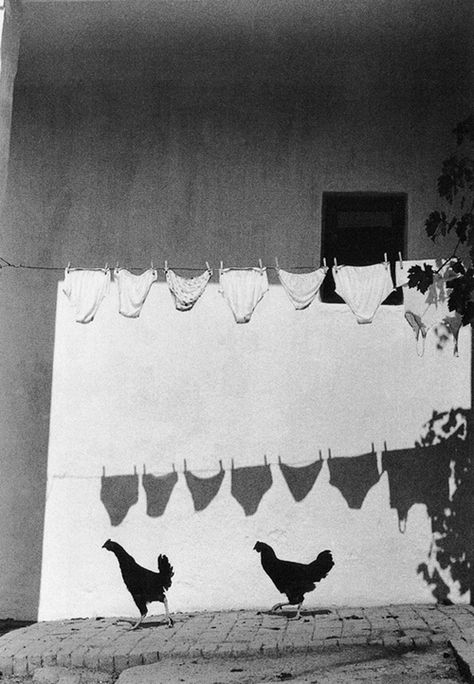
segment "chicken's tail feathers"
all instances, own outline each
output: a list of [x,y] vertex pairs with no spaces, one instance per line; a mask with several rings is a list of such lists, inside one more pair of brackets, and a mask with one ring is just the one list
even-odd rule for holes
[[174,571],[166,555],[159,554],[158,559],[158,567],[161,578],[162,584],[164,589],[169,589],[171,585],[172,581],[172,576],[174,575]]
[[312,580],[316,582],[320,581],[321,579],[325,578],[334,565],[334,562],[331,551],[327,550],[323,550],[318,556],[310,565],[312,572]]

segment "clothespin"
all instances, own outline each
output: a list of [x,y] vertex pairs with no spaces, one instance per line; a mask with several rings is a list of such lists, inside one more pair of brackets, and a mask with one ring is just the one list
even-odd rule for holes
[[205,262],[207,270],[211,273],[212,273],[212,271],[210,267],[209,262],[205,261],[207,262]]
[[137,469],[135,464],[134,467],[134,475],[137,475]]
[[153,262],[152,258],[150,262],[151,270],[154,270]]
[[278,455],[278,463],[280,466],[282,462],[281,461],[281,457],[282,456]]
[[103,466],[102,475],[104,478],[106,475],[106,471],[105,466]]
[[322,458],[322,452],[320,448],[319,451],[319,459],[320,461],[324,460]]
[[119,261],[117,261],[115,268],[115,270],[119,270]]
[[331,459],[332,455],[331,453],[331,449],[329,447],[328,450],[328,459]]
[[398,252],[399,260],[400,264],[400,268],[402,269],[404,268],[403,265],[402,255],[401,252]]
[[165,260],[165,264],[164,268],[165,274],[168,270],[168,262],[169,261]]
[[219,461],[220,471],[223,471],[223,466],[221,458]]
[[265,453],[264,456],[264,465],[266,466],[268,465],[267,461],[267,457]]
[[373,441],[371,444],[371,453],[375,453],[375,449]]
[[71,264],[69,261],[66,268],[66,272],[69,273],[71,265]]
[[144,463],[143,465],[143,475],[147,474],[146,473],[146,468]]
[[334,256],[334,268],[337,270],[338,267],[337,260]]
[[234,460],[235,459],[231,458],[231,469],[234,470]]
[[221,259],[220,264],[220,270],[223,270],[223,262]]
[[184,471],[186,474],[187,470],[187,463],[185,458],[184,460]]
[[325,257],[323,257],[323,267],[326,268],[327,268],[327,262]]
[[384,264],[386,269],[388,268],[388,264],[387,253],[384,253]]
[[280,267],[279,266],[278,258],[276,256],[275,259],[276,268],[278,271]]
[[262,259],[259,258],[259,265],[260,269],[263,269],[263,266]]
[[387,449],[387,444],[385,440],[384,443],[384,450],[385,452],[389,451]]

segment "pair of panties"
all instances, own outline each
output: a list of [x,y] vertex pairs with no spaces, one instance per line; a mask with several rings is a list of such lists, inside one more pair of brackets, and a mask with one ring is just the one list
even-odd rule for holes
[[279,465],[283,476],[294,499],[298,502],[303,500],[312,488],[322,468],[323,461],[319,460],[309,465],[296,467],[283,464],[279,458]]
[[119,293],[119,311],[124,317],[135,318],[139,317],[142,308],[152,284],[159,278],[155,269],[149,269],[139,275],[134,274],[125,269],[116,268],[114,271],[114,279],[117,281]]
[[234,468],[232,463],[231,480],[231,494],[239,503],[243,507],[246,517],[255,513],[264,494],[271,488],[273,480],[269,465]]
[[360,509],[368,492],[379,480],[379,476],[376,453],[373,452],[353,457],[343,457],[329,458],[327,462],[330,475],[330,484],[338,488],[341,493],[344,497],[349,507],[353,509]]
[[176,309],[180,311],[186,311],[191,309],[204,291],[212,274],[212,270],[208,269],[198,276],[191,278],[185,278],[178,275],[170,269],[166,269],[166,277],[167,283],[175,302]]
[[466,443],[456,437],[432,446],[386,451],[382,455],[382,471],[386,471],[388,475],[390,498],[390,507],[397,510],[400,531],[405,532],[406,524],[409,509],[416,504],[425,504],[430,517],[437,515],[449,506],[449,483],[451,471],[450,462],[456,448]]
[[63,292],[67,296],[73,307],[75,312],[75,321],[81,323],[88,323],[93,320],[104,297],[107,293],[109,289],[110,279],[110,271],[108,268],[104,269],[71,269],[67,268],[65,272],[65,278],[63,286]]
[[151,517],[158,517],[163,515],[172,493],[178,479],[178,474],[174,471],[164,475],[156,476],[145,472],[142,476],[142,481],[143,487],[146,493],[147,509],[147,515]]
[[112,526],[117,526],[124,520],[131,506],[138,502],[138,476],[136,473],[132,475],[107,476],[103,475],[101,479],[101,487],[100,498],[109,515],[110,521]]
[[225,473],[222,467],[222,463],[220,463],[220,471],[215,475],[210,477],[204,478],[199,477],[190,472],[185,468],[184,473],[187,485],[192,497],[195,511],[201,511],[205,509],[216,496],[222,483]]
[[390,271],[389,264],[379,263],[367,266],[333,266],[332,271],[336,287],[335,292],[344,299],[356,317],[358,324],[364,324],[371,323],[380,305],[394,289]]
[[310,305],[318,293],[327,272],[327,267],[322,267],[310,273],[300,274],[291,273],[277,267],[277,273],[281,283],[291,301],[297,310],[304,309]]
[[[437,272],[440,267],[440,262],[433,259],[420,261],[416,260],[396,262],[396,283],[403,288],[405,318],[415,333],[418,356],[424,356],[425,342],[428,331],[435,326],[442,323],[452,335],[454,340],[454,355],[458,357],[458,339],[459,331],[462,325],[462,316],[455,311],[449,311],[448,302],[449,294],[446,287],[446,282],[456,277],[449,262]],[[424,294],[416,288],[408,286],[409,269],[414,266],[423,266],[430,265],[435,272],[433,282]]]
[[228,268],[219,270],[219,290],[231,309],[237,323],[245,323],[249,322],[256,306],[262,298],[269,288],[266,268],[252,267],[239,269]]

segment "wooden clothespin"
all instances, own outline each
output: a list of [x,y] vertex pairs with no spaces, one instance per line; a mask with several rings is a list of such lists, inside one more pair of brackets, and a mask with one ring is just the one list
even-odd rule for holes
[[146,475],[146,467],[144,463],[143,466],[143,475]]
[[221,259],[220,264],[220,270],[222,271],[224,267],[223,266],[223,262]]
[[263,265],[262,260],[260,257],[259,260],[258,259],[260,269],[263,269]]
[[388,262],[387,253],[384,253],[384,264],[386,269],[387,269],[389,265]]
[[401,252],[398,252],[399,260],[400,264],[400,268],[402,269],[404,268],[403,263],[402,255]]
[[212,271],[210,267],[209,262],[206,261],[206,263],[205,261],[206,267],[208,271],[208,272],[212,273]]
[[185,458],[184,460],[184,471],[186,474],[187,470],[187,463]]
[[165,274],[168,270],[168,262],[166,259],[165,261],[164,264],[165,262],[164,268]]
[[172,471],[175,472],[176,472],[175,467],[174,461],[172,464]]
[[66,272],[69,273],[71,265],[71,264],[69,261],[66,268]]
[[336,257],[334,257],[334,267],[337,271],[338,266]]
[[275,257],[275,261],[277,272],[280,269],[278,259],[279,258]]
[[326,268],[327,268],[327,261],[325,257],[323,257],[323,267]]

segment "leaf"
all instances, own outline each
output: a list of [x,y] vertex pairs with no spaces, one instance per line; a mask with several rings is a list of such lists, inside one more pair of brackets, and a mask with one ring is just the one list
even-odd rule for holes
[[474,226],[474,216],[470,213],[464,213],[461,217],[456,224],[456,233],[460,241],[464,244],[467,240],[468,234]]
[[443,228],[446,224],[446,215],[444,212],[434,211],[429,214],[429,215],[425,222],[425,229],[428,237],[434,241],[441,226],[442,235],[446,232],[443,233]]
[[408,285],[411,289],[415,287],[424,294],[433,283],[434,273],[431,265],[427,264],[423,264],[423,267],[416,265],[409,268]]
[[460,274],[465,274],[466,270],[461,260],[457,258],[457,260],[452,262],[450,265],[450,269],[454,272]]
[[474,141],[474,115],[471,115],[465,119],[457,124],[455,128],[453,129],[453,133],[456,135],[457,145],[461,145],[466,137],[470,141]]

